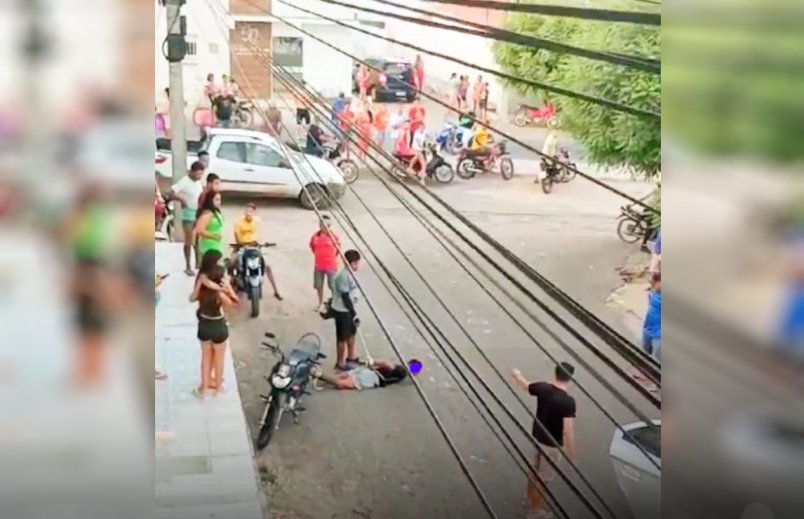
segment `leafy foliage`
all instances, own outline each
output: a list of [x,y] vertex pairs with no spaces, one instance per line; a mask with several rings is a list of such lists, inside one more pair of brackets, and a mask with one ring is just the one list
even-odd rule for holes
[[[659,75],[620,66],[504,42],[495,42],[493,49],[497,63],[509,74],[557,86],[653,112],[661,112],[661,79]],[[524,94],[534,95],[540,102],[550,101],[559,108],[561,125],[581,143],[590,161],[605,166],[621,166],[648,178],[656,176],[661,168],[661,124],[659,120],[625,114],[587,102],[534,89],[519,82],[508,85]],[[660,37],[658,28],[615,23],[606,23],[522,14],[514,14],[509,17],[506,29],[519,33],[584,48],[641,57],[657,58],[660,51]]]

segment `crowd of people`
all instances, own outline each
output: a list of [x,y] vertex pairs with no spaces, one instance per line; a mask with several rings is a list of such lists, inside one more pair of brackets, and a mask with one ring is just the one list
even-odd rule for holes
[[[207,77],[197,104],[193,113],[193,122],[203,131],[212,127],[218,127],[227,128],[231,127],[232,122],[240,96],[240,89],[234,77],[223,74],[219,83],[211,72]],[[170,89],[165,87],[163,97],[156,102],[155,115],[156,135],[171,138]]]

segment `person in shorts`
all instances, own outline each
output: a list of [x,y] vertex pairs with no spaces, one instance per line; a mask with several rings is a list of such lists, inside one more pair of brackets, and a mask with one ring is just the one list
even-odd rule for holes
[[341,371],[349,371],[348,363],[359,364],[360,360],[355,353],[355,339],[360,322],[355,309],[356,294],[358,287],[353,275],[358,269],[361,256],[357,250],[348,250],[344,255],[347,264],[332,278],[332,290],[333,294],[329,309],[332,317],[335,322],[337,350],[337,358],[335,368]]
[[332,292],[332,285],[337,269],[338,262],[337,257],[340,241],[337,235],[332,231],[329,216],[323,215],[319,230],[311,237],[310,244],[310,249],[314,256],[313,286],[317,294],[317,302],[316,311],[321,312],[325,310],[324,305],[324,281]]
[[374,361],[369,364],[356,366],[348,371],[332,375],[326,375],[322,374],[319,378],[340,390],[359,390],[370,389],[388,386],[403,380],[407,377],[408,371],[405,366],[389,361]]
[[[518,369],[512,370],[513,379],[518,386],[537,398],[537,408],[532,431],[532,435],[541,448],[537,451],[534,462],[534,467],[542,482],[549,483],[555,476],[554,464],[558,464],[561,449],[563,449],[570,460],[577,464],[574,428],[574,422],[576,415],[576,401],[568,392],[574,372],[574,367],[566,362],[561,362],[555,368],[553,382],[529,382]],[[539,484],[534,484],[529,478],[527,486],[526,497],[529,517],[551,517],[551,512],[543,497],[543,492]],[[546,461],[545,456],[549,457],[554,462]]]
[[191,262],[191,257],[195,257],[198,264],[197,250],[193,230],[199,205],[199,200],[204,190],[202,179],[205,169],[204,163],[195,160],[186,176],[172,186],[170,196],[181,204],[181,222],[183,233],[184,243],[185,273],[189,276],[195,275]]

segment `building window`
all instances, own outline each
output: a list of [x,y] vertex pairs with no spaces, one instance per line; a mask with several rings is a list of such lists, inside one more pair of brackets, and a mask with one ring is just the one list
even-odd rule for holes
[[186,44],[186,54],[190,56],[194,56],[197,55],[197,46],[196,42],[187,41]]
[[[274,37],[272,40],[272,47],[273,61],[277,66],[281,66],[285,72],[289,74],[298,80],[303,80],[303,39],[295,37]],[[286,90],[282,82],[278,80],[273,80],[274,92],[281,92]]]

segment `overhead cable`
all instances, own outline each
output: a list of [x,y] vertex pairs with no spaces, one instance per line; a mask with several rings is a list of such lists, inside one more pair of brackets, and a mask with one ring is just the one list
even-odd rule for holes
[[455,5],[468,8],[477,8],[509,12],[533,14],[579,19],[613,22],[620,22],[644,25],[661,26],[661,14],[601,9],[595,9],[556,5],[544,5],[528,3],[501,2],[494,0],[427,0],[436,3]]
[[[453,353],[463,360],[466,367],[469,370],[526,437],[530,440],[534,447],[542,453],[565,482],[598,519],[603,517],[591,501],[567,476],[548,455],[544,448],[532,437],[500,399],[491,389],[483,378],[462,355],[459,349],[455,347],[444,334],[439,331],[442,340],[446,341]],[[386,229],[367,204],[354,188],[349,186],[353,194],[405,260],[439,303],[477,350],[500,377],[505,386],[513,392],[513,389],[485,354],[472,336],[453,313],[420,271],[405,253],[403,249]],[[396,279],[391,271],[384,266],[377,257],[378,262],[385,273],[397,286],[410,305],[415,306],[414,311],[422,312],[421,308]],[[594,488],[577,468],[570,459],[570,462],[582,479],[602,504],[612,518],[616,519],[616,516],[603,499]],[[288,79],[275,75],[290,92],[295,92]],[[275,65],[271,67],[276,71],[280,71],[289,77],[293,77],[282,68]],[[344,215],[348,218],[339,201],[333,199],[332,203],[342,211]],[[543,424],[534,418],[536,425],[546,432],[548,431]],[[492,418],[499,424],[499,422],[492,413]],[[520,451],[526,462],[528,458]],[[295,91],[296,95],[300,95],[300,91]],[[430,326],[437,326],[431,321]],[[464,379],[468,385],[468,379]],[[518,396],[514,391],[514,397]],[[526,405],[525,409],[530,413]],[[366,246],[370,247],[365,240]],[[456,365],[456,369],[461,369]]]
[[[429,18],[435,18],[456,23],[484,31],[498,39],[503,40],[507,39],[512,40],[521,41],[520,45],[524,45],[526,41],[530,42],[528,46],[539,48],[542,40],[512,31],[505,29],[493,27],[457,17],[396,3],[389,0],[371,0],[377,3],[390,6],[399,9],[403,9],[420,14]],[[643,63],[655,70],[660,70],[660,61],[652,58],[648,58],[640,56],[632,56],[620,53],[600,51],[606,54],[619,57],[625,59]]]
[[[660,68],[638,59],[624,58],[603,52],[590,50],[548,40],[541,39],[530,36],[515,35],[517,37],[496,37],[485,31],[480,31],[454,25],[449,25],[374,9],[357,6],[336,0],[318,0],[322,2],[345,7],[369,13],[401,20],[419,25],[442,29],[452,32],[460,32],[483,38],[517,44],[558,53],[570,55],[619,65],[660,75]],[[285,0],[275,0],[281,3],[288,5],[302,12],[309,12]],[[317,16],[324,17],[315,13]]]
[[[486,512],[493,519],[498,519],[497,515],[459,451],[454,441],[441,420],[415,376],[410,378],[427,410],[469,482]],[[375,318],[382,332],[388,341],[396,356],[403,365],[407,365],[407,360],[400,350],[388,328],[380,317],[378,311],[359,281],[355,276],[354,281],[364,301]],[[309,199],[320,224],[324,227],[325,221],[316,204],[314,196],[310,194],[306,183],[295,169],[291,167],[294,175],[302,187],[305,195]],[[235,65],[248,83],[248,78],[237,57],[233,55]],[[290,154],[282,144],[290,165],[294,164]],[[266,114],[262,112],[261,116],[267,119]],[[208,0],[207,4],[214,10]],[[341,260],[346,262],[345,257]]]
[[[364,159],[363,161],[369,168],[369,169],[402,204],[405,207],[410,211],[413,216],[417,218],[434,237],[456,260],[461,267],[485,290],[500,307],[500,308],[512,318],[534,342],[538,346],[543,349],[542,350],[554,363],[558,362],[550,353],[540,346],[538,342],[514,317],[488,290],[477,278],[473,276],[469,270],[465,268],[461,261],[452,254],[452,249],[461,251],[453,243],[451,248],[445,245],[439,239],[432,231],[419,214],[403,199],[393,190],[381,176],[374,172]],[[626,437],[630,436],[628,432],[623,430],[616,420],[606,411],[604,407],[597,402],[588,391],[586,391],[582,385],[578,383],[579,388],[590,400],[594,404],[610,419],[613,424],[621,430]],[[297,90],[293,88],[289,89],[304,98],[310,98],[307,96],[315,95],[319,97],[319,100],[313,99],[316,103],[322,104],[321,101],[320,94],[316,94],[310,90],[309,86],[303,85],[296,79],[291,76],[287,76],[296,83],[299,89],[303,89],[307,92],[306,95],[298,93],[302,90]],[[311,103],[311,108],[315,111],[323,116],[323,120],[327,120],[327,125],[330,126],[328,119],[325,112],[315,106],[315,103]],[[507,295],[512,298],[513,301],[518,304],[523,311],[528,312],[494,280],[490,278],[489,279],[496,287],[500,289]],[[582,359],[578,359],[574,356],[585,369],[587,369],[594,377],[596,371],[585,363]],[[335,126],[333,126],[336,132],[341,134],[350,141],[356,142],[351,135],[344,134]],[[371,155],[368,156],[382,169],[384,169],[390,174],[387,169],[387,168]],[[645,421],[648,424],[653,423],[645,417],[640,412],[635,410],[635,414]],[[655,464],[650,457],[640,446],[638,442],[634,442],[638,449],[642,451],[651,462]],[[387,155],[380,149],[372,143],[372,149],[375,149],[379,151],[381,155]],[[480,271],[485,273],[482,269],[472,262]],[[488,362],[494,370],[494,367],[489,360]],[[354,189],[352,188],[353,193],[358,196]],[[557,338],[556,339],[561,345],[561,340]],[[367,208],[367,209],[371,215],[371,210]],[[378,222],[381,227],[382,229],[382,224]],[[407,186],[402,185],[408,189]],[[389,159],[393,161],[393,158]],[[448,240],[445,236],[444,238]]]
[[[579,176],[627,200],[653,214],[660,214],[659,210],[632,196],[609,185],[569,164],[561,164],[567,169],[574,172]],[[345,51],[282,17],[272,14],[272,16],[286,25],[303,34],[344,55],[378,73],[385,72],[363,60]],[[491,131],[532,152],[552,163],[556,163],[556,158],[550,156],[509,134],[477,119],[477,123],[487,128]],[[426,93],[422,91],[420,95],[453,112],[462,113],[454,107],[435,96]],[[415,85],[402,81],[406,85],[415,89]],[[322,17],[310,11],[305,11],[318,17]],[[336,22],[327,16],[321,18]],[[243,0],[252,5],[259,8],[256,4]],[[284,0],[274,0],[282,2]],[[271,14],[266,9],[266,13]]]

